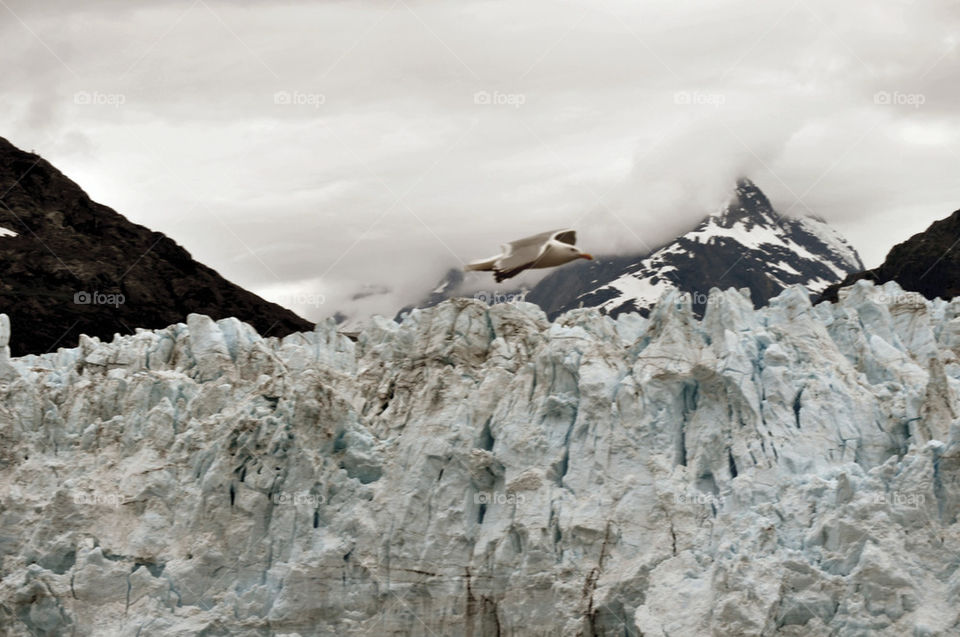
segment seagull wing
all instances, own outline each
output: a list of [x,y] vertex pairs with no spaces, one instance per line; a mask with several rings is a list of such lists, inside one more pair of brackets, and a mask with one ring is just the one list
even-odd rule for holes
[[549,241],[562,231],[549,231],[514,241],[502,246],[504,252],[494,265],[495,277],[498,282],[512,277],[533,266],[546,250]]
[[497,260],[494,267],[495,279],[499,282],[505,279],[510,278],[533,266],[546,249],[546,243],[542,243],[544,244],[527,246],[513,252]]
[[551,237],[554,240],[571,245],[576,245],[576,231],[569,229],[562,230],[554,231]]

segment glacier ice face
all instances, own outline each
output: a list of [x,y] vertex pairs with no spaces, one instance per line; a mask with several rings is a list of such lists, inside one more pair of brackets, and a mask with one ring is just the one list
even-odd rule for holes
[[[612,319],[593,309],[573,310],[551,324],[536,306],[524,303],[494,305],[459,298],[412,314],[401,324],[378,318],[353,343],[325,322],[311,332],[264,339],[242,322],[191,315],[185,323],[104,342],[84,337],[77,348],[14,359],[0,357],[0,557],[0,623],[9,635],[111,634],[122,635],[946,635],[960,632],[960,452],[957,414],[960,377],[960,302],[928,301],[888,284],[879,288],[861,281],[837,303],[811,306],[806,291],[791,287],[760,311],[740,292],[713,290],[702,322],[693,317],[689,295],[668,293],[647,320],[631,314]],[[0,341],[9,337],[7,322],[0,318]]]

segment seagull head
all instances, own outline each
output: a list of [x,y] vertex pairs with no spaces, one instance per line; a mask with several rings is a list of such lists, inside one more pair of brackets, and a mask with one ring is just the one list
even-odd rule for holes
[[559,242],[553,242],[553,247],[565,254],[567,260],[573,260],[579,258],[590,260],[594,258],[591,254],[583,252],[575,246]]

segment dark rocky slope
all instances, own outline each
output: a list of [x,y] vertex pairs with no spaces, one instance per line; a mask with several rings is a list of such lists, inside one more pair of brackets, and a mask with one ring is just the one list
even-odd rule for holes
[[960,209],[948,217],[932,224],[928,229],[893,247],[882,264],[876,268],[852,274],[839,283],[826,288],[818,301],[836,301],[839,289],[864,278],[881,284],[894,280],[905,290],[917,292],[931,299],[939,297],[949,300],[960,294]]
[[[9,314],[14,327],[11,348],[13,356],[43,352],[76,345],[81,333],[110,340],[114,333],[128,334],[136,328],[160,328],[183,320],[193,311],[217,318],[236,316],[267,335],[276,336],[314,328],[311,322],[224,279],[216,271],[193,260],[188,252],[168,237],[131,222],[113,210],[92,201],[81,188],[40,157],[20,150],[0,137],[0,311]],[[101,294],[97,299],[90,298],[95,291]]]

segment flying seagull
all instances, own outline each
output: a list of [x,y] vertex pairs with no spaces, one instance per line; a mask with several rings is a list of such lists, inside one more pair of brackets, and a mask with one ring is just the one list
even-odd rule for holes
[[555,267],[580,258],[592,260],[592,255],[582,252],[576,246],[576,231],[568,229],[564,229],[541,233],[502,245],[502,254],[484,260],[471,262],[464,269],[472,271],[493,271],[497,283],[510,278],[527,269]]

